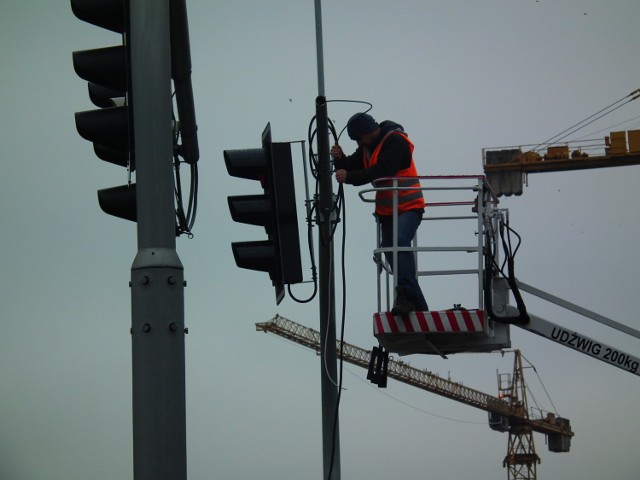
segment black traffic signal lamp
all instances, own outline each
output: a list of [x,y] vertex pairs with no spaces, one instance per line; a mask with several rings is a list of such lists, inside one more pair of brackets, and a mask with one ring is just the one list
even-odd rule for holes
[[[71,0],[71,8],[76,17],[91,24],[122,34],[122,44],[110,47],[72,52],[74,69],[80,78],[88,81],[89,98],[98,109],[75,113],[76,128],[79,134],[94,145],[94,151],[99,158],[108,162],[135,170],[133,138],[133,107],[131,87],[129,28],[129,0]],[[127,184],[122,186],[98,190],[99,205],[105,213],[136,222],[136,207],[135,184]]]
[[236,242],[232,243],[232,249],[237,266],[247,269],[268,272],[276,292],[276,300],[279,305],[284,296],[284,285],[302,282],[300,247],[291,148],[289,143],[272,143],[270,124],[268,124],[262,134],[262,148],[223,151],[227,171],[231,176],[260,181],[264,194],[233,196],[228,197],[229,208],[233,220],[240,223],[263,226],[267,234],[268,240]]

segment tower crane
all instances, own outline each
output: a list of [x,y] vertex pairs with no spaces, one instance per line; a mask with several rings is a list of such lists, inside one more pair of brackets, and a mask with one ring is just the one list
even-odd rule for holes
[[[541,461],[535,451],[533,432],[543,433],[547,436],[549,450],[553,452],[568,452],[573,434],[569,420],[550,413],[543,418],[531,418],[528,411],[520,350],[515,350],[514,370],[512,375],[499,377],[499,388],[500,395],[496,397],[441,377],[431,372],[414,368],[404,361],[391,359],[379,354],[376,347],[371,351],[337,340],[336,345],[337,356],[347,362],[368,369],[368,379],[382,387],[386,386],[386,382],[380,382],[381,377],[385,379],[389,377],[432,393],[443,396],[488,412],[490,427],[494,430],[509,433],[508,451],[503,463],[508,469],[508,480],[536,480],[536,465]],[[256,330],[275,334],[312,349],[319,354],[321,350],[320,332],[277,315],[271,321],[256,324]],[[382,374],[373,364],[381,360]]]

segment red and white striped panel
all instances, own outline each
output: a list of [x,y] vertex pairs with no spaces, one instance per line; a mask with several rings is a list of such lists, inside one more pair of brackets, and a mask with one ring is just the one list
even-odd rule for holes
[[418,311],[405,315],[394,316],[391,312],[374,313],[374,335],[394,333],[450,333],[483,332],[485,323],[484,310],[448,310],[446,311]]

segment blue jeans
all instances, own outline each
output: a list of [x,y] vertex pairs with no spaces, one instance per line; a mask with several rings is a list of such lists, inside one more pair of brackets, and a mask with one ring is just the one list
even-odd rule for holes
[[[392,269],[397,270],[397,280],[398,294],[403,293],[413,302],[417,310],[422,311],[428,311],[428,306],[417,279],[414,252],[398,252],[398,262],[397,269],[394,268],[393,261],[393,252],[386,252],[385,256]],[[410,247],[416,232],[422,220],[423,210],[412,210],[398,215],[397,219],[398,225],[398,247]],[[379,217],[381,233],[381,247],[393,247],[393,217],[388,217]]]

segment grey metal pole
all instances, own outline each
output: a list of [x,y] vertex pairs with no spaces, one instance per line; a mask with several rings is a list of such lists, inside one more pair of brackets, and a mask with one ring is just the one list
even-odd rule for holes
[[314,0],[315,10],[316,45],[317,57],[318,83],[318,96],[325,96],[324,73],[323,48],[322,18],[321,5],[321,0]]
[[133,463],[135,480],[186,480],[186,448],[184,286],[183,268],[176,251],[173,170],[170,22],[170,0],[130,0],[131,68],[136,162],[138,251],[131,268],[132,316],[132,363]]
[[319,279],[321,351],[321,386],[322,408],[323,458],[323,479],[328,480],[341,480],[339,429],[339,397],[337,368],[335,309],[335,279],[331,217],[334,202],[332,184],[329,148],[329,135],[327,105],[325,96],[321,0],[314,0],[315,8],[316,42],[318,78],[318,96],[316,100],[316,123],[317,127],[319,195],[318,202],[319,240]]
[[320,95],[316,101],[316,113],[318,148],[318,166],[319,188],[318,210],[319,224],[319,282],[320,310],[321,376],[324,476],[325,480],[337,480],[341,479],[340,466],[340,446],[339,442],[338,389],[335,308],[335,278],[332,233],[332,216],[334,201],[333,197],[331,171],[329,160],[329,141],[326,99]]

